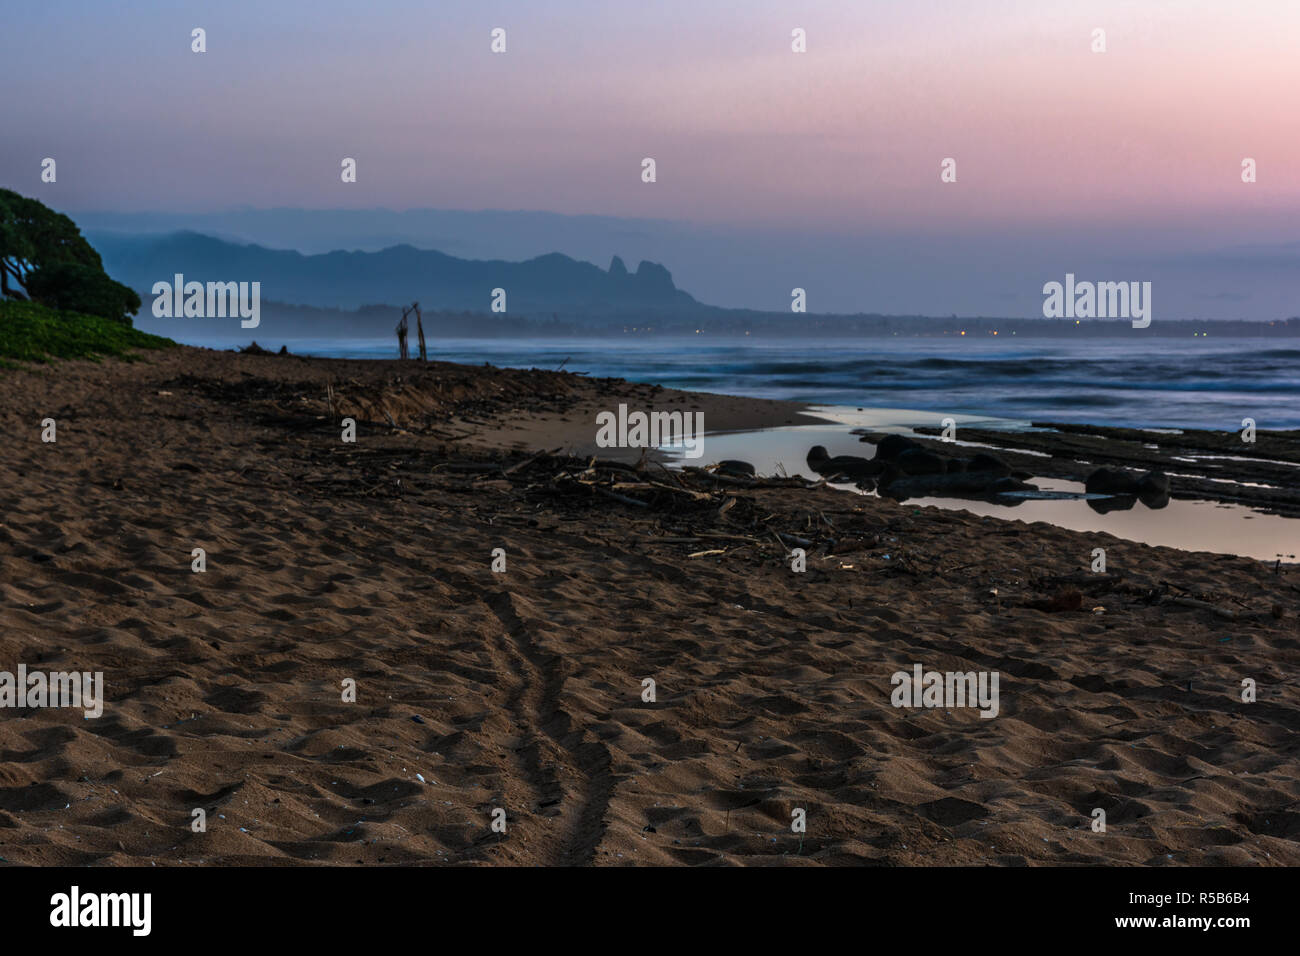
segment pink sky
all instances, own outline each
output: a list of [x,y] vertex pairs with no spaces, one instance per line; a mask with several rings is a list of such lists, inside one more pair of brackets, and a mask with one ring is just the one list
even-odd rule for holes
[[[42,11],[20,11],[9,32],[27,39],[6,68],[44,77],[28,97],[6,103],[7,129],[23,132],[0,148],[3,182],[20,188],[45,154],[62,158],[60,190],[70,208],[216,208],[233,205],[513,208],[838,228],[867,221],[955,231],[1026,222],[1251,218],[1300,207],[1300,131],[1294,98],[1300,87],[1300,5],[1289,0],[1072,2],[777,3],[612,5],[570,0],[542,15],[509,3],[382,4],[373,9],[337,2],[283,5],[274,11],[240,0],[222,6],[140,3],[124,15],[97,4],[54,0]],[[336,171],[345,154],[360,162],[359,183],[343,188]],[[209,53],[189,52],[188,29],[199,22],[209,31]],[[1243,188],[1239,164],[1246,155],[1259,161],[1259,183]],[[660,181],[647,187],[638,176],[642,156],[656,157]],[[939,161],[949,155],[958,161],[958,184],[939,184]],[[488,30],[507,28],[507,54],[488,53]],[[791,53],[789,33],[796,25],[808,31],[808,53]],[[1092,28],[1106,29],[1107,53],[1090,52]]]

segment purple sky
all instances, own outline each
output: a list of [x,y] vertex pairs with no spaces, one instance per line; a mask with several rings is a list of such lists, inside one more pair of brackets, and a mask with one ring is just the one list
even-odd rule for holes
[[[1170,278],[1162,301],[1193,313],[1235,315],[1210,303],[1233,302],[1260,317],[1300,313],[1294,291],[1300,216],[1300,54],[1300,4],[1275,0],[1019,0],[883,2],[657,2],[641,4],[557,0],[543,4],[487,2],[131,2],[45,0],[6,13],[0,73],[17,94],[1,101],[0,183],[68,212],[216,211],[233,207],[519,209],[690,222],[695,229],[742,237],[824,265],[823,248],[936,259],[922,295],[912,285],[855,285],[851,254],[825,279],[825,301],[842,310],[915,301],[915,310],[976,312],[995,300],[981,293],[963,309],[962,288],[1005,261],[1004,297],[1036,297],[1035,278],[1131,263],[1132,279],[1164,276],[1151,262],[1209,257],[1226,272],[1210,280]],[[1232,272],[1230,248],[1259,245],[1261,258]],[[40,161],[48,155],[58,161],[58,182],[40,183]],[[658,162],[658,182],[642,183],[639,163],[648,155]],[[740,278],[725,304],[757,304]],[[340,182],[341,158],[358,160],[358,182]],[[507,29],[507,53],[488,50],[493,27]],[[190,52],[190,30],[207,30],[208,53]],[[791,30],[806,29],[808,53],[791,52]],[[673,262],[674,275],[708,274],[700,263]],[[944,157],[957,161],[957,183],[939,181]],[[1258,162],[1258,183],[1240,181],[1245,157]],[[1105,29],[1107,52],[1091,52],[1095,28]]]

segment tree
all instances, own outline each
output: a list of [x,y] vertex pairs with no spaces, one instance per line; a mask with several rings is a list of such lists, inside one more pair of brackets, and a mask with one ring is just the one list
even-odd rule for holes
[[70,218],[50,209],[40,202],[0,188],[0,297],[29,298],[51,307],[86,312],[128,324],[141,304],[138,294],[126,286],[111,279],[104,271],[100,257]]
[[100,316],[131,325],[129,315],[135,313],[141,306],[139,295],[133,290],[109,278],[102,270],[78,263],[57,262],[34,269],[27,277],[26,288],[32,299],[56,309]]

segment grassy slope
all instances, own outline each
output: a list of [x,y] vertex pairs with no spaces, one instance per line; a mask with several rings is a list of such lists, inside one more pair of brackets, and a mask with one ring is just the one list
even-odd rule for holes
[[0,366],[11,365],[16,362],[47,362],[54,359],[97,359],[102,356],[113,356],[131,359],[133,350],[165,348],[176,345],[170,339],[145,333],[130,327],[95,316],[54,310],[29,302],[0,300]]

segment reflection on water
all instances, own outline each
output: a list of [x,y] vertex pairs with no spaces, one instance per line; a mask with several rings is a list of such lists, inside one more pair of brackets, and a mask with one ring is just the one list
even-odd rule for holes
[[[1295,555],[1300,544],[1300,520],[1262,514],[1242,506],[1172,499],[1166,506],[1153,509],[1134,499],[1084,500],[1007,500],[1003,503],[961,499],[907,498],[908,505],[925,505],[1029,522],[1041,521],[1072,530],[1087,532],[1104,532],[1133,541],[1188,550],[1241,555],[1271,562],[1280,554]],[[863,412],[839,409],[834,416],[846,424],[786,427],[755,432],[710,433],[705,437],[703,458],[682,463],[670,448],[664,450],[679,464],[701,465],[724,459],[741,459],[751,462],[759,475],[786,474],[818,479],[804,461],[812,445],[824,445],[831,455],[874,456],[874,445],[860,442],[845,426],[906,429],[909,412],[868,410]],[[1031,481],[1045,491],[1083,494],[1082,483],[1037,477]],[[864,493],[850,485],[837,485],[855,493]],[[929,423],[927,419],[912,419],[910,424]]]

